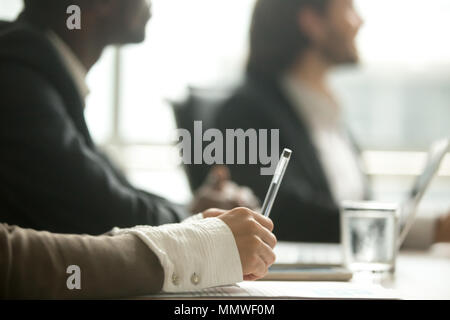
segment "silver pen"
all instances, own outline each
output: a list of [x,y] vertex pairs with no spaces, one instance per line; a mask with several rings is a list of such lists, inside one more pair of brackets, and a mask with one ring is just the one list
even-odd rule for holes
[[290,158],[292,154],[292,151],[288,149],[284,149],[278,164],[276,168],[275,172],[267,193],[262,207],[261,214],[265,216],[265,217],[269,217],[270,213],[276,197],[278,190],[283,178],[289,162]]

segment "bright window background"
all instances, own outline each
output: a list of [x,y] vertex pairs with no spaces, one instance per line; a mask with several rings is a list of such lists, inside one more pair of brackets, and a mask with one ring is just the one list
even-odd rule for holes
[[349,122],[364,147],[379,150],[425,150],[435,138],[450,136],[450,127],[448,123],[450,116],[450,42],[445,40],[450,29],[450,0],[358,0],[357,5],[366,22],[359,35],[358,42],[363,63],[359,68],[336,73],[333,81],[346,108]]
[[[175,127],[173,115],[167,100],[182,97],[188,86],[211,87],[235,82],[240,76],[246,59],[248,26],[254,0],[153,0],[153,18],[148,27],[148,37],[146,42],[119,50],[109,49],[96,67],[90,72],[88,81],[92,92],[87,102],[87,119],[94,138],[108,150],[124,168],[134,183],[148,190],[156,192],[176,201],[187,201],[191,196],[185,175],[174,159],[173,135]],[[425,151],[433,139],[450,135],[450,43],[446,34],[450,27],[450,0],[355,0],[365,23],[357,40],[363,62],[356,68],[338,70],[329,78],[345,108],[349,124],[366,151],[365,155],[374,184],[375,197],[385,200],[399,200],[423,165]],[[450,161],[447,161],[427,197],[424,206],[442,209],[449,208],[450,174]],[[12,19],[21,8],[21,0],[1,0],[0,18]]]

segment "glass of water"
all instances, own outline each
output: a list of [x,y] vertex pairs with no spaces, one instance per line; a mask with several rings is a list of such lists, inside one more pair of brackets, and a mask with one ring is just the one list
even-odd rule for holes
[[394,272],[397,249],[398,225],[398,206],[394,205],[371,202],[346,202],[342,204],[341,213],[341,240],[344,253],[344,261],[347,268],[354,272],[372,272],[377,273]]

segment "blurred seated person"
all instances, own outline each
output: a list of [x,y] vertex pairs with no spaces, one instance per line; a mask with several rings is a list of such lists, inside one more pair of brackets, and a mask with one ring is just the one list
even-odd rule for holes
[[[275,227],[274,232],[279,240],[334,243],[340,241],[339,219],[339,203],[344,200],[366,200],[370,198],[368,179],[365,175],[357,143],[343,122],[342,111],[327,83],[327,75],[333,67],[345,64],[354,64],[358,62],[358,54],[355,44],[355,38],[363,22],[354,7],[353,0],[258,0],[253,15],[250,33],[250,50],[245,81],[223,105],[217,116],[216,126],[220,129],[280,129],[280,147],[292,148],[293,155],[271,214]],[[249,186],[260,199],[264,199],[271,177],[259,175],[259,165],[229,165],[232,179],[241,185]],[[443,231],[435,220],[428,219],[418,222],[410,237],[415,245],[427,246],[437,239],[443,239],[440,235],[436,236],[434,231],[447,232],[447,240],[450,230]]]
[[[157,225],[180,222],[191,214],[203,211],[206,204],[216,207],[208,195],[217,200],[222,189],[229,186],[229,182],[222,180],[215,189],[206,185],[201,194],[191,206],[192,211],[132,186],[121,171],[101,152],[92,139],[84,117],[85,100],[89,92],[85,79],[86,75],[99,59],[107,46],[142,42],[145,38],[146,25],[151,16],[149,7],[146,0],[38,0],[24,0],[24,10],[15,22],[0,22],[0,84],[1,96],[0,119],[0,221],[12,225],[61,233],[84,233],[96,235],[104,233],[115,227],[125,228],[140,225]],[[78,5],[81,9],[81,29],[70,30],[65,23],[69,17],[66,12],[69,5]],[[248,206],[240,195],[241,189],[234,185],[226,203],[220,202],[220,207]]]
[[[183,223],[156,227],[142,226],[129,229],[115,229],[111,235],[94,236],[84,235],[67,235],[42,232],[0,224],[0,299],[122,298],[155,293],[192,291],[216,286],[229,285],[246,280],[256,280],[264,276],[275,259],[272,249],[277,242],[270,230],[274,229],[271,220],[247,209],[238,208],[232,211],[210,210],[205,213],[206,219],[192,219]],[[78,267],[79,282],[70,278],[72,265]]]

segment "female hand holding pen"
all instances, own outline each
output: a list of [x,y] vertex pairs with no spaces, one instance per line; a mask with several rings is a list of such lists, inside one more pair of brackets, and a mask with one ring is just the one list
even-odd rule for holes
[[225,222],[229,227],[233,233],[240,257],[244,276],[244,280],[256,280],[264,277],[267,273],[269,268],[275,261],[276,257],[273,251],[273,249],[278,241],[272,232],[274,226],[271,220],[255,212],[245,208],[237,208],[228,212],[216,209],[211,209],[203,213],[204,218],[216,217]]
[[[268,218],[279,188],[287,168],[292,152],[290,149],[284,149],[270,185],[260,215],[248,209],[240,208],[231,211],[227,216],[223,215],[224,211],[213,209],[207,211],[203,214],[205,218],[217,216],[223,220],[230,228],[233,232],[239,252],[244,273],[244,280],[255,280],[264,277],[267,273],[269,268],[275,261],[276,257],[272,250],[276,244],[276,238],[272,233],[274,225],[272,221]],[[241,219],[243,214],[245,214],[243,223]]]

